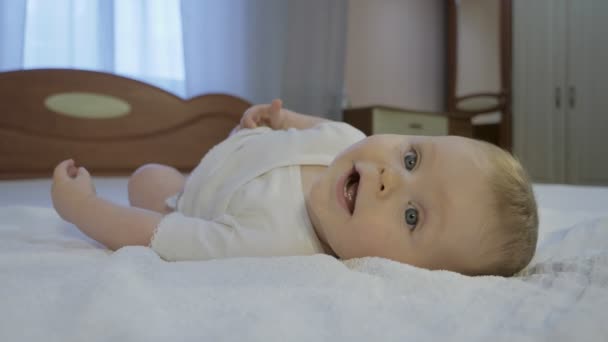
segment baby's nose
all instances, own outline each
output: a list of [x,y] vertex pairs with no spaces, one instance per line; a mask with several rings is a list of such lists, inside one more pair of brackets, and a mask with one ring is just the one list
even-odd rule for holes
[[384,196],[388,195],[394,188],[396,184],[397,176],[396,172],[393,167],[387,166],[380,166],[378,170],[379,175],[379,179],[378,190],[379,195]]

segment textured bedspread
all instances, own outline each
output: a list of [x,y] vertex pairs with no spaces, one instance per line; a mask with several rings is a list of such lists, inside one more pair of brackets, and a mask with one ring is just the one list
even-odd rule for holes
[[[377,258],[368,258],[341,262],[327,256],[268,258],[248,258],[193,262],[168,263],[163,261],[148,248],[129,246],[112,254],[82,235],[72,226],[60,220],[51,209],[30,207],[0,207],[0,341],[78,341],[113,340],[147,341],[188,340],[225,341],[435,341],[441,339],[471,341],[606,340],[608,333],[608,217],[598,217],[550,231],[543,235],[538,254],[531,266],[519,277],[508,279],[496,277],[468,277],[445,271],[431,272]],[[555,218],[556,213],[548,212],[543,215]]]

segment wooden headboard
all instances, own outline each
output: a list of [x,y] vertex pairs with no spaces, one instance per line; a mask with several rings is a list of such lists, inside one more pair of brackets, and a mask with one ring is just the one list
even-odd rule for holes
[[238,123],[242,114],[250,105],[247,101],[230,95],[218,94],[204,95],[185,100],[158,88],[135,80],[106,73],[68,69],[35,69],[0,73],[0,179],[50,177],[54,167],[59,161],[73,157],[78,165],[85,166],[95,175],[127,175],[143,164],[152,162],[168,164],[184,171],[190,171],[200,160],[208,150],[227,136],[232,128]]

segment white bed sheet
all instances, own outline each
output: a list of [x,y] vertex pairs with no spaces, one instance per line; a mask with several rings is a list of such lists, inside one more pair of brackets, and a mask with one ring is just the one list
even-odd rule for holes
[[[105,340],[158,341],[167,339],[225,341],[306,341],[317,340],[348,341],[461,340],[465,341],[558,340],[597,341],[606,339],[608,328],[604,321],[608,314],[608,188],[579,187],[558,185],[535,185],[541,216],[541,236],[538,253],[531,265],[521,276],[509,279],[497,277],[467,277],[449,272],[423,270],[377,258],[367,258],[340,262],[328,256],[230,259],[201,262],[166,263],[147,248],[129,247],[111,253],[84,236],[72,226],[60,220],[50,207],[50,180],[0,182],[0,341],[34,340],[57,341]],[[99,195],[126,204],[126,178],[96,178]]]
[[[51,179],[34,179],[30,180],[0,181],[0,207],[20,205],[29,206],[52,207],[50,195],[51,184]],[[94,180],[98,195],[118,203],[124,204],[128,204],[127,189],[128,177],[95,177]]]
[[[608,187],[578,186],[555,184],[535,184],[534,189],[539,204],[541,218],[540,222],[541,226],[540,233],[544,234],[561,228],[568,227],[582,220],[599,216],[608,215]],[[50,195],[51,179],[36,179],[34,180],[0,181],[0,207],[7,206],[23,206],[52,207]],[[98,195],[102,197],[124,205],[128,205],[127,189],[128,177],[95,177],[95,183]]]

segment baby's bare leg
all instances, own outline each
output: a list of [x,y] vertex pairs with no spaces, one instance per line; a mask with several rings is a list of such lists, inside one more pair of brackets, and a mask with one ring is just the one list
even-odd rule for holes
[[146,164],[135,171],[129,180],[128,187],[128,191],[129,201],[132,206],[155,211],[161,213],[166,214],[172,211],[166,204],[165,201],[168,197],[172,196],[182,191],[185,183],[185,177],[177,170],[171,167],[159,164]]

